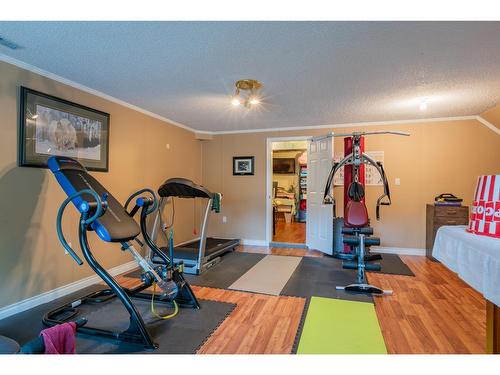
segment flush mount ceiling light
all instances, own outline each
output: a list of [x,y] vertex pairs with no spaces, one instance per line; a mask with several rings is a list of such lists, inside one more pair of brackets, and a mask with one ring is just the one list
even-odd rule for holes
[[261,97],[259,91],[262,85],[259,81],[252,79],[246,79],[242,80],[238,80],[235,84],[235,93],[232,97],[231,104],[236,107],[242,105],[248,108],[258,105],[261,101]]

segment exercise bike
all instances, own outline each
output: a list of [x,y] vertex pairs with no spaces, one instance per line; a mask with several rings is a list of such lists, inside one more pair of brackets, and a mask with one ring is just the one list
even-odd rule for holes
[[[131,195],[123,207],[78,161],[67,157],[54,156],[48,159],[48,166],[68,196],[61,205],[56,220],[58,237],[63,247],[80,266],[84,263],[69,245],[64,236],[61,223],[65,209],[71,201],[80,213],[79,226],[79,242],[84,258],[97,275],[107,284],[110,288],[89,294],[46,313],[42,322],[48,326],[59,324],[78,318],[80,314],[78,308],[83,304],[103,304],[115,298],[119,299],[126,309],[130,317],[129,328],[120,332],[90,326],[86,324],[76,329],[78,333],[139,344],[150,350],[157,348],[142,318],[132,300],[134,298],[159,302],[169,308],[174,308],[174,313],[165,318],[175,317],[179,307],[200,308],[200,305],[184,276],[182,263],[176,263],[157,247],[148,234],[146,228],[146,217],[157,209],[157,198],[151,189],[143,189]],[[87,236],[88,231],[94,231],[101,240],[120,244],[123,251],[128,251],[143,270],[141,277],[142,283],[132,289],[123,288],[117,282],[96,260],[91,251]],[[142,246],[142,242],[137,238],[141,234],[149,249],[158,257],[163,260],[163,264],[154,267],[140,255],[133,245],[132,240]],[[151,286],[160,288],[161,295],[142,292]],[[140,227],[133,218],[140,211]],[[128,204],[135,199],[135,206],[127,212]]]
[[[326,182],[324,193],[323,204],[332,204],[334,220],[334,231],[333,256],[343,260],[343,269],[357,269],[357,277],[355,283],[345,286],[338,286],[337,289],[357,293],[364,293],[377,295],[393,293],[389,291],[385,291],[367,283],[365,271],[380,271],[382,266],[378,263],[365,263],[367,262],[382,259],[381,254],[369,254],[369,246],[380,246],[380,238],[372,237],[374,229],[369,226],[369,219],[365,201],[364,176],[364,165],[372,165],[381,177],[383,188],[383,194],[377,199],[376,210],[376,219],[380,220],[380,205],[391,205],[391,199],[388,181],[382,163],[376,161],[364,152],[364,136],[369,135],[392,134],[396,135],[409,136],[408,133],[390,131],[386,132],[374,131],[376,132],[357,132],[346,134],[331,134],[336,137],[344,137],[345,155],[342,160],[333,164]],[[336,205],[333,193],[333,183],[335,175],[344,166],[344,218],[336,218]]]

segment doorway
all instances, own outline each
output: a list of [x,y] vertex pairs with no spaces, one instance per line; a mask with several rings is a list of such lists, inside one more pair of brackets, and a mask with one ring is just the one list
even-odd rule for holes
[[286,138],[268,138],[267,150],[268,154],[267,179],[268,202],[267,219],[267,242],[273,246],[301,247],[306,248],[307,198],[307,144],[309,137],[288,137]]

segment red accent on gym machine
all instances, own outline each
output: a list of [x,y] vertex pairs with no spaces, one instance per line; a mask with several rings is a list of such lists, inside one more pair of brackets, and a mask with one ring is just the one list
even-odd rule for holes
[[[364,195],[360,200],[360,202],[354,207],[348,203],[353,203],[349,198],[348,191],[350,186],[353,181],[353,164],[344,165],[344,190],[343,188],[344,196],[344,226],[350,227],[350,222],[365,223],[359,225],[364,226],[370,224],[367,215]],[[353,137],[344,137],[344,158],[353,152]],[[358,181],[362,186],[365,191],[365,164],[359,165]],[[352,254],[352,248],[349,244],[344,244],[343,253],[346,254]],[[364,153],[364,148],[365,144],[363,136],[360,136],[359,145],[360,143],[360,154]],[[351,217],[353,219],[346,220]]]

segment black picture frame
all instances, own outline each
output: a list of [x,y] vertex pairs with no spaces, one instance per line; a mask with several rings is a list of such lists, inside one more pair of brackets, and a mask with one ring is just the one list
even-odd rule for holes
[[235,176],[239,176],[254,175],[254,156],[235,156],[237,157],[233,157],[233,175]]
[[109,168],[109,137],[110,115],[104,112],[21,86],[20,93],[18,158],[18,166],[28,167],[47,168],[47,159],[54,155],[66,156],[76,159],[89,170],[107,172]]

